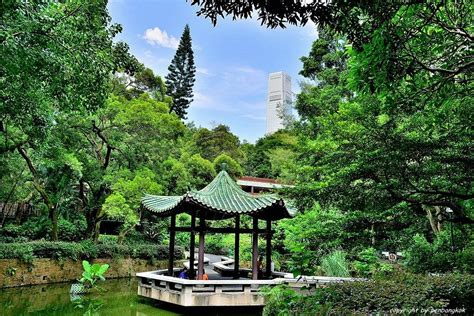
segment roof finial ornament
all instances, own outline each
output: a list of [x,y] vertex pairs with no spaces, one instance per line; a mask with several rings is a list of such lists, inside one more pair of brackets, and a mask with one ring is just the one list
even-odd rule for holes
[[221,162],[221,170],[223,171],[227,171],[227,163],[223,162],[222,164]]

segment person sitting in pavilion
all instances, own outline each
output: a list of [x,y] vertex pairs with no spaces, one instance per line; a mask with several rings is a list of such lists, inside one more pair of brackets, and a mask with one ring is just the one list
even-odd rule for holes
[[206,272],[204,268],[202,271],[202,275],[201,277],[197,276],[196,279],[199,280],[209,280],[209,277]]
[[263,277],[263,270],[264,266],[263,261],[263,256],[259,256],[258,263],[258,279],[264,278]]
[[189,279],[189,275],[188,274],[187,269],[185,266],[182,272],[181,270],[181,274],[180,272],[179,277],[181,279]]

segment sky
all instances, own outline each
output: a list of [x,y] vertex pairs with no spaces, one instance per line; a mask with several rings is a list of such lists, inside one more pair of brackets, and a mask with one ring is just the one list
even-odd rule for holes
[[269,29],[260,25],[256,18],[248,20],[233,20],[229,17],[219,21],[215,28],[209,20],[195,15],[198,8],[183,0],[110,0],[108,7],[113,23],[120,23],[123,27],[123,32],[116,38],[127,42],[132,52],[138,59],[157,74],[163,77],[168,73],[167,69],[174,55],[185,25],[189,24],[196,67],[196,80],[194,88],[194,99],[188,110],[188,122],[192,121],[198,126],[212,128],[218,124],[228,125],[233,133],[241,139],[253,143],[265,134],[265,122],[268,76],[270,72],[284,71],[292,77],[292,89],[295,94],[299,92],[298,82],[304,79],[297,74],[303,66],[298,58],[308,54],[312,43],[318,35],[313,24],[302,27],[289,26],[285,29]]

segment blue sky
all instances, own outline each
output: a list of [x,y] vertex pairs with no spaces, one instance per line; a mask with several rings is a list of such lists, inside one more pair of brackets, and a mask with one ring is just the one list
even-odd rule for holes
[[196,16],[197,7],[192,6],[184,0],[111,0],[108,6],[113,22],[122,24],[123,30],[118,39],[123,40],[129,44],[132,52],[140,61],[163,77],[167,74],[167,68],[174,54],[185,24],[189,24],[191,33],[197,70],[194,90],[195,98],[189,109],[188,121],[194,121],[196,125],[211,128],[215,125],[222,123],[230,126],[232,132],[241,138],[253,143],[265,134],[265,115],[268,73],[285,70],[292,78],[293,92],[297,93],[299,89],[298,82],[303,79],[297,74],[301,68],[300,57],[308,54],[312,43],[316,38],[316,32],[313,25],[304,27],[289,27],[285,29],[269,29],[262,27],[256,19],[234,21],[230,18],[219,21],[215,27],[205,18]]

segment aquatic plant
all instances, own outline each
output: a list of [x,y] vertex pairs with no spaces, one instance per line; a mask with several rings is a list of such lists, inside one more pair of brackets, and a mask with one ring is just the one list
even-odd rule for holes
[[99,280],[105,281],[104,273],[108,270],[109,266],[108,264],[98,265],[100,264],[95,263],[91,265],[86,259],[82,263],[84,270],[82,274],[82,278],[79,281],[83,286],[85,290],[93,288],[100,289],[95,283]]

